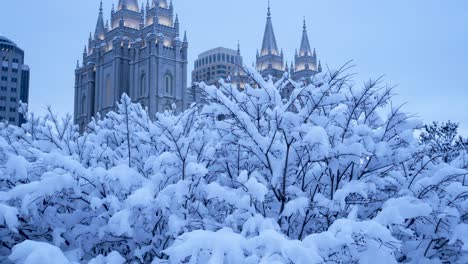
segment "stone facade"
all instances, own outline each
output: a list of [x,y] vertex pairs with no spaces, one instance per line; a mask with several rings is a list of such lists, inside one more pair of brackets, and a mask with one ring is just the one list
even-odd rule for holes
[[19,102],[28,103],[29,95],[29,76],[30,74],[28,66],[24,64],[24,51],[18,47],[15,43],[7,38],[0,35],[0,59],[1,64],[0,79],[0,121],[6,121],[11,124],[20,126],[25,121],[22,115],[18,112]]
[[78,64],[75,73],[75,96],[74,117],[75,123],[79,125],[82,131],[96,113],[104,114],[115,109],[117,103],[123,93],[128,94],[133,101],[140,103],[147,108],[151,116],[158,112],[170,109],[172,105],[176,104],[179,111],[185,109],[191,102],[190,97],[187,92],[187,59],[188,43],[186,33],[181,41],[179,34],[180,26],[178,17],[174,15],[174,7],[165,0],[154,0],[139,9],[138,0],[120,0],[116,9],[112,7],[110,22],[104,23],[102,3],[100,9],[94,37],[90,34],[87,45],[83,52],[83,64]]

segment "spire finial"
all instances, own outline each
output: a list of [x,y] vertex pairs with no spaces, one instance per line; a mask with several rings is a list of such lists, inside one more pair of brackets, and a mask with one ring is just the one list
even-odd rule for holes
[[304,15],[303,22],[303,28],[305,32],[306,29],[306,20]]
[[240,42],[238,39],[237,48],[237,53],[239,56],[240,52]]
[[270,4],[270,0],[268,0],[268,9],[267,16],[270,17],[271,17],[271,11]]
[[100,2],[100,6],[99,11],[101,15],[103,12],[103,5],[102,0]]

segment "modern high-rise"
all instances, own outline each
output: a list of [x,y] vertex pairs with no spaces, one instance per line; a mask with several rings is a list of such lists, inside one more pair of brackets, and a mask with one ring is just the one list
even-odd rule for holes
[[192,72],[192,82],[197,83],[203,82],[209,85],[216,84],[221,79],[228,81],[235,85],[239,88],[243,88],[247,77],[243,69],[243,59],[240,53],[240,47],[238,46],[237,50],[220,47],[206,51],[200,54],[194,63],[194,69]]
[[317,56],[316,51],[312,49],[310,44],[305,21],[303,23],[303,29],[301,42],[299,50],[295,52],[294,62],[289,65],[285,63],[283,51],[279,49],[273,27],[270,5],[268,6],[267,19],[261,50],[257,51],[256,62],[256,69],[265,77],[271,76],[275,79],[281,79],[286,71],[289,73],[291,78],[296,81],[306,81],[317,73],[322,71],[320,62],[317,63]]
[[151,116],[158,112],[170,109],[174,103],[180,112],[192,103],[187,90],[187,61],[188,43],[186,33],[181,38],[179,19],[174,13],[174,5],[166,0],[156,0],[148,1],[140,7],[137,0],[119,0],[118,5],[112,8],[109,21],[105,22],[101,2],[95,32],[89,36],[88,43],[84,48],[82,64],[78,64],[75,73],[75,98],[74,117],[75,123],[79,125],[82,131],[96,113],[104,114],[114,109],[122,94],[126,93],[135,102],[140,103],[147,108]]
[[28,66],[24,64],[24,51],[20,48],[12,41],[5,37],[0,35],[0,56],[1,60],[0,83],[0,121],[6,121],[10,124],[21,125],[24,121],[23,115],[19,113],[18,108],[21,102],[28,103],[29,95],[29,76],[30,74]]

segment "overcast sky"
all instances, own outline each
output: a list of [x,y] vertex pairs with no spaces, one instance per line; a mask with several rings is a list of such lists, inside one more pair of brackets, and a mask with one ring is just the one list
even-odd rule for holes
[[[468,0],[389,0],[385,1],[367,0],[291,0],[287,1],[271,0],[273,22],[278,44],[284,51],[287,61],[291,60],[300,43],[303,16],[307,21],[311,45],[316,48],[323,65],[335,68],[352,59],[360,80],[383,75],[390,85],[397,85],[395,103],[407,102],[406,110],[419,116],[426,122],[450,120],[461,122],[463,134],[468,134],[468,115],[466,109],[468,94]],[[0,32],[16,42],[26,52],[26,63],[31,66],[30,104],[32,111],[43,112],[46,105],[52,105],[55,111],[64,114],[73,112],[74,71],[76,60],[80,59],[90,31],[94,32],[100,0],[0,0]],[[175,11],[179,14],[182,29],[187,30],[189,41],[189,72],[198,53],[219,46],[234,48],[239,39],[245,62],[251,63],[255,57],[256,49],[260,48],[266,19],[266,0],[174,0]],[[119,0],[104,0],[105,19],[109,17],[111,5]]]

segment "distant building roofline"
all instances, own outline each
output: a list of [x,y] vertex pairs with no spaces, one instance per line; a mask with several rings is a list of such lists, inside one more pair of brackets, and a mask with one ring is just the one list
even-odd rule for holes
[[218,47],[206,51],[198,55],[198,59],[211,55],[219,53],[223,53],[231,55],[237,55],[237,51],[236,50],[222,47]]

